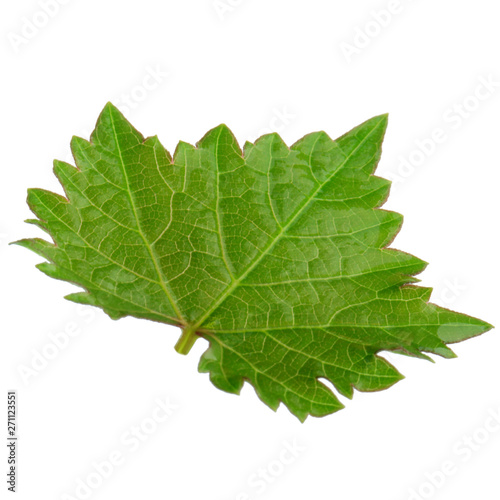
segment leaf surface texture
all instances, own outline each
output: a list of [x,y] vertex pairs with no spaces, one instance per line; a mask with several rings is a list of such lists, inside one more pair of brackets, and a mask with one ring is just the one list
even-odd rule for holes
[[225,391],[238,394],[245,380],[252,384],[261,400],[275,410],[282,401],[299,419],[329,414],[344,407],[335,394],[320,379],[328,379],[342,396],[352,397],[353,390],[374,391],[390,387],[403,376],[377,353],[388,350],[426,359],[424,352],[454,357],[447,344],[473,337],[492,328],[486,322],[429,304],[431,289],[414,286],[426,263],[416,257],[388,247],[402,226],[402,215],[380,209],[388,195],[390,182],[373,175],[380,156],[388,116],[374,117],[335,141],[323,132],[309,134],[289,148],[277,134],[266,135],[241,149],[230,130],[224,124],[208,132],[196,146],[180,142],[172,158],[156,137],[145,138],[109,103],[101,114],[90,141],[74,137],[71,145],[77,167],[56,160],[54,170],[66,192],[66,197],[41,189],[29,189],[28,203],[38,219],[30,221],[48,232],[54,242],[29,238],[18,243],[40,254],[48,261],[37,266],[49,276],[79,285],[86,291],[67,296],[72,301],[101,307],[113,320],[129,315],[182,327],[186,350],[199,335],[210,341],[200,363],[200,371],[209,373],[213,384]]

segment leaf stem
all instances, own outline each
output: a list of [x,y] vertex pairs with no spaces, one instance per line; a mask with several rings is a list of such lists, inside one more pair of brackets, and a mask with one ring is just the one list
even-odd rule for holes
[[180,354],[187,355],[190,351],[197,339],[200,338],[196,333],[192,327],[186,327],[183,331],[181,336],[175,346],[175,350]]

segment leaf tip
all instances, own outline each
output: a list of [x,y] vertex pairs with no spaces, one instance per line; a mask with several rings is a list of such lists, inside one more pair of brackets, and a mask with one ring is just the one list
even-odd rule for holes
[[114,105],[111,101],[107,101],[103,109],[103,111],[122,114],[117,106]]
[[379,129],[377,134],[379,137],[379,141],[382,141],[387,129],[389,118],[389,113],[384,113],[386,114],[381,114],[374,117],[368,120],[360,126],[362,127],[366,125],[371,126],[374,130]]

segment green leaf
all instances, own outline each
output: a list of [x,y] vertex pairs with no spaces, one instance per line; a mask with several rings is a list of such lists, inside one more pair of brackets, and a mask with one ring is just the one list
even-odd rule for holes
[[353,390],[372,391],[388,388],[403,377],[393,366],[376,354],[386,350],[429,359],[424,353],[454,357],[447,345],[481,334],[492,327],[484,322],[428,303],[431,290],[413,285],[427,264],[408,253],[386,248],[401,228],[402,215],[379,209],[388,196],[390,181],[372,175],[380,156],[388,116],[374,117],[335,141],[323,132],[309,134],[289,148],[277,134],[266,135],[241,149],[229,129],[224,124],[208,132],[196,146],[180,142],[172,158],[156,137],[145,138],[109,103],[101,114],[90,142],[74,137],[71,145],[77,168],[56,160],[54,170],[68,197],[39,189],[29,189],[28,204],[39,219],[30,221],[48,232],[54,243],[32,238],[17,242],[48,260],[37,267],[49,276],[77,284],[86,290],[66,296],[71,301],[100,307],[114,320],[128,315],[178,326],[184,329],[176,350],[186,354],[196,339],[203,336],[210,344],[200,363],[200,372],[208,372],[213,383],[226,392],[239,393],[245,380],[252,384],[261,400],[275,410],[282,401],[299,419],[329,414],[344,407],[321,379],[329,380],[340,394],[352,398]]

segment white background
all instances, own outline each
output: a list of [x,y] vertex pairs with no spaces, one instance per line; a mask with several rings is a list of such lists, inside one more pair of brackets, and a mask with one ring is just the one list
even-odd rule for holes
[[[376,114],[390,112],[390,125],[378,174],[397,180],[385,207],[405,214],[405,224],[394,245],[431,263],[421,277],[425,285],[434,286],[433,302],[499,324],[498,261],[500,142],[500,8],[493,0],[401,0],[388,22],[373,14],[398,4],[387,0],[222,0],[217,10],[211,0],[142,1],[68,0],[57,2],[48,19],[37,0],[3,2],[0,15],[2,177],[0,197],[2,344],[2,402],[9,388],[19,391],[19,469],[17,498],[22,500],[84,498],[75,491],[78,481],[97,480],[92,463],[105,461],[114,452],[122,453],[123,461],[89,496],[93,499],[118,498],[236,500],[257,499],[369,499],[378,500],[499,498],[500,426],[493,426],[489,413],[500,412],[500,339],[495,330],[454,347],[459,358],[431,363],[395,355],[388,356],[407,378],[386,392],[356,395],[343,411],[322,419],[309,418],[303,425],[283,407],[275,414],[259,401],[250,385],[238,397],[216,390],[205,375],[197,374],[197,362],[206,345],[200,340],[187,358],[172,349],[180,333],[173,327],[129,318],[114,322],[97,309],[75,307],[62,296],[76,290],[70,284],[49,279],[33,267],[42,259],[7,242],[43,233],[22,221],[31,215],[25,203],[26,188],[38,186],[62,192],[51,171],[52,158],[67,159],[71,135],[88,136],[102,107],[109,100],[121,106],[132,123],[145,135],[157,135],[171,152],[179,140],[194,143],[220,122],[228,124],[242,144],[273,128],[290,144],[312,131],[324,130],[334,138]],[[151,426],[157,397],[167,397],[179,407],[135,451],[121,439],[135,425]],[[51,335],[78,328],[66,347],[44,363],[39,357],[53,353]],[[429,142],[435,128],[441,129],[441,143],[434,147]],[[415,151],[419,140],[427,144],[427,157]],[[282,451],[295,442],[299,450],[296,457]],[[448,463],[454,473],[445,477],[436,472]],[[6,448],[2,447],[0,470],[6,471]],[[36,374],[21,375],[35,360]],[[480,79],[495,82],[488,94]],[[258,471],[270,478],[256,483]],[[402,168],[403,157],[413,163]]]

